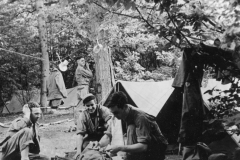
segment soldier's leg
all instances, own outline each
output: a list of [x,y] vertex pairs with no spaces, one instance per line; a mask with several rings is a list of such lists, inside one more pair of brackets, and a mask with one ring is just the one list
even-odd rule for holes
[[21,151],[25,149],[27,147],[32,143],[33,145],[33,140],[32,130],[29,128],[24,128],[12,136],[4,145],[2,149],[2,160],[16,160],[21,159]]
[[44,155],[38,154],[36,155],[29,155],[29,159],[32,160],[50,160],[50,158]]

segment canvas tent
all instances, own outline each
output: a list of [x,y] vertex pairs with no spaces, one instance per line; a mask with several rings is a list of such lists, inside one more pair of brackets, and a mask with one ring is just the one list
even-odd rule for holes
[[[167,81],[155,82],[136,82],[118,81],[112,91],[113,94],[114,91],[123,91],[128,97],[130,104],[137,107],[142,110],[156,117],[156,118],[161,130],[165,135],[171,143],[176,143],[177,138],[180,125],[181,110],[181,106],[182,102],[181,92],[178,91],[171,87],[172,79]],[[109,96],[105,101],[104,105],[108,104]]]
[[59,106],[59,108],[68,108],[72,106],[76,106],[78,104],[79,100],[77,98],[77,87],[72,87],[74,88],[67,89],[68,94],[67,98],[64,99],[64,104]]
[[[167,81],[157,82],[133,82],[119,81],[117,82],[109,96],[104,103],[105,106],[107,104],[111,94],[115,91],[123,91],[127,96],[129,100],[129,103],[150,114],[156,117],[157,122],[159,125],[161,130],[171,145],[172,144],[177,143],[178,134],[180,126],[181,115],[182,101],[182,94],[180,89],[175,89],[171,87],[172,83],[172,79]],[[220,150],[226,148],[232,150],[240,145],[239,141],[240,136],[234,135],[227,136],[222,140],[212,145],[213,149]],[[206,86],[201,88],[202,93],[209,89],[211,89],[215,86],[226,89],[230,87],[230,85],[222,85],[221,82],[214,80],[209,80]],[[203,94],[203,98],[206,105],[207,104],[207,100],[210,96],[206,94]]]
[[[23,100],[22,91],[20,91],[16,94],[13,94],[13,95],[10,101],[7,105],[7,107],[4,106],[3,109],[2,113],[14,113],[21,112],[22,110],[22,106],[24,105],[24,101],[26,100]],[[77,96],[77,87],[72,88],[68,89],[67,88],[68,96],[65,100],[64,98],[64,104],[59,106],[62,108],[68,108],[72,106],[77,105],[78,101]],[[36,90],[38,91],[34,91],[30,97],[31,97],[30,99],[39,103],[40,103],[40,90]],[[25,95],[26,97],[26,93],[24,93]]]
[[40,90],[36,90],[38,89],[34,90],[30,92],[22,91],[18,91],[17,93],[13,94],[13,95],[9,103],[5,104],[7,105],[3,107],[2,113],[15,113],[20,112],[22,111],[22,107],[27,100],[25,99],[29,99],[31,100],[39,103],[40,101]]

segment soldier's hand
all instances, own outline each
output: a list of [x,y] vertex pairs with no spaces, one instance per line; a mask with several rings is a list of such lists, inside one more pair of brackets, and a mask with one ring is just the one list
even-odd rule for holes
[[81,153],[77,152],[73,157],[73,159],[78,160],[80,159],[81,155]]
[[86,62],[86,66],[89,70],[89,64],[90,63]]
[[112,145],[114,146],[110,146],[107,150],[106,148],[106,151],[109,151],[112,156],[116,156],[117,152],[121,151],[122,150],[122,146],[118,145]]
[[22,111],[24,115],[24,117],[28,118],[29,120],[30,118],[30,116],[31,112],[29,107],[28,104],[25,104],[23,107]]

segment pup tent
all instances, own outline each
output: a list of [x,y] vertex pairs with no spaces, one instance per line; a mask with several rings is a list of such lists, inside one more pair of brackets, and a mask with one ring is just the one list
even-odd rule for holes
[[6,104],[7,105],[3,107],[2,113],[15,113],[22,112],[22,107],[25,103],[29,101],[29,100],[34,101],[39,103],[40,101],[40,90],[39,90],[35,89],[37,90],[27,91],[20,90],[13,94],[11,100]]
[[67,89],[68,96],[66,96],[68,97],[62,100],[64,100],[64,104],[59,106],[59,109],[63,109],[70,108],[72,106],[76,106],[79,102],[79,100],[77,98],[77,88],[79,87],[75,87]]
[[[182,106],[183,96],[181,90],[172,87],[172,80],[156,82],[136,82],[118,81],[113,88],[109,95],[103,103],[106,106],[112,93],[116,91],[123,91],[127,96],[130,104],[156,117],[156,120],[161,130],[164,135],[168,140],[169,144],[167,152],[172,153],[178,151],[178,146],[177,141],[179,133],[181,118]],[[235,135],[237,134],[232,135],[229,133],[225,138],[220,141],[214,142],[216,143],[211,143],[210,147],[212,151],[217,153],[222,150],[226,149],[232,151],[237,147],[240,146],[239,139],[240,141],[240,136]],[[208,90],[215,86],[222,89],[223,88],[230,87],[229,85],[227,86],[221,84],[221,82],[214,80],[209,80],[206,87],[200,89],[202,93],[205,106],[208,107],[208,103],[209,95],[203,93]],[[123,133],[125,133],[125,127],[121,127],[123,128]],[[121,125],[124,126],[124,124]]]
[[[26,102],[30,100],[34,101],[38,103],[40,103],[40,90],[36,90],[29,92],[23,91],[19,91],[13,95],[9,103],[6,104],[6,108],[4,105],[2,113],[13,113],[22,112],[22,107]],[[72,106],[76,106],[78,103],[79,102],[77,98],[77,87],[72,88],[68,89],[67,88],[68,96],[68,97],[64,99],[64,104],[59,106],[60,109],[64,109],[68,108]],[[27,96],[27,100],[26,98]]]

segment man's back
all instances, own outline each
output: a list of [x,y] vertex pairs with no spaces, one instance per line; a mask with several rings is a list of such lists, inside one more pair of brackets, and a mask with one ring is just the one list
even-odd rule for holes
[[164,156],[166,154],[161,154],[162,148],[166,147],[168,143],[164,136],[162,134],[156,122],[154,117],[130,105],[128,105],[130,110],[128,115],[127,116],[125,121],[126,121],[128,127],[127,140],[127,145],[131,145],[136,143],[140,143],[147,144],[148,146],[147,152],[137,153],[138,154],[132,153],[128,155],[130,160],[136,159],[136,158],[140,160],[141,159],[145,160],[149,158],[153,158],[158,157],[163,155]]

